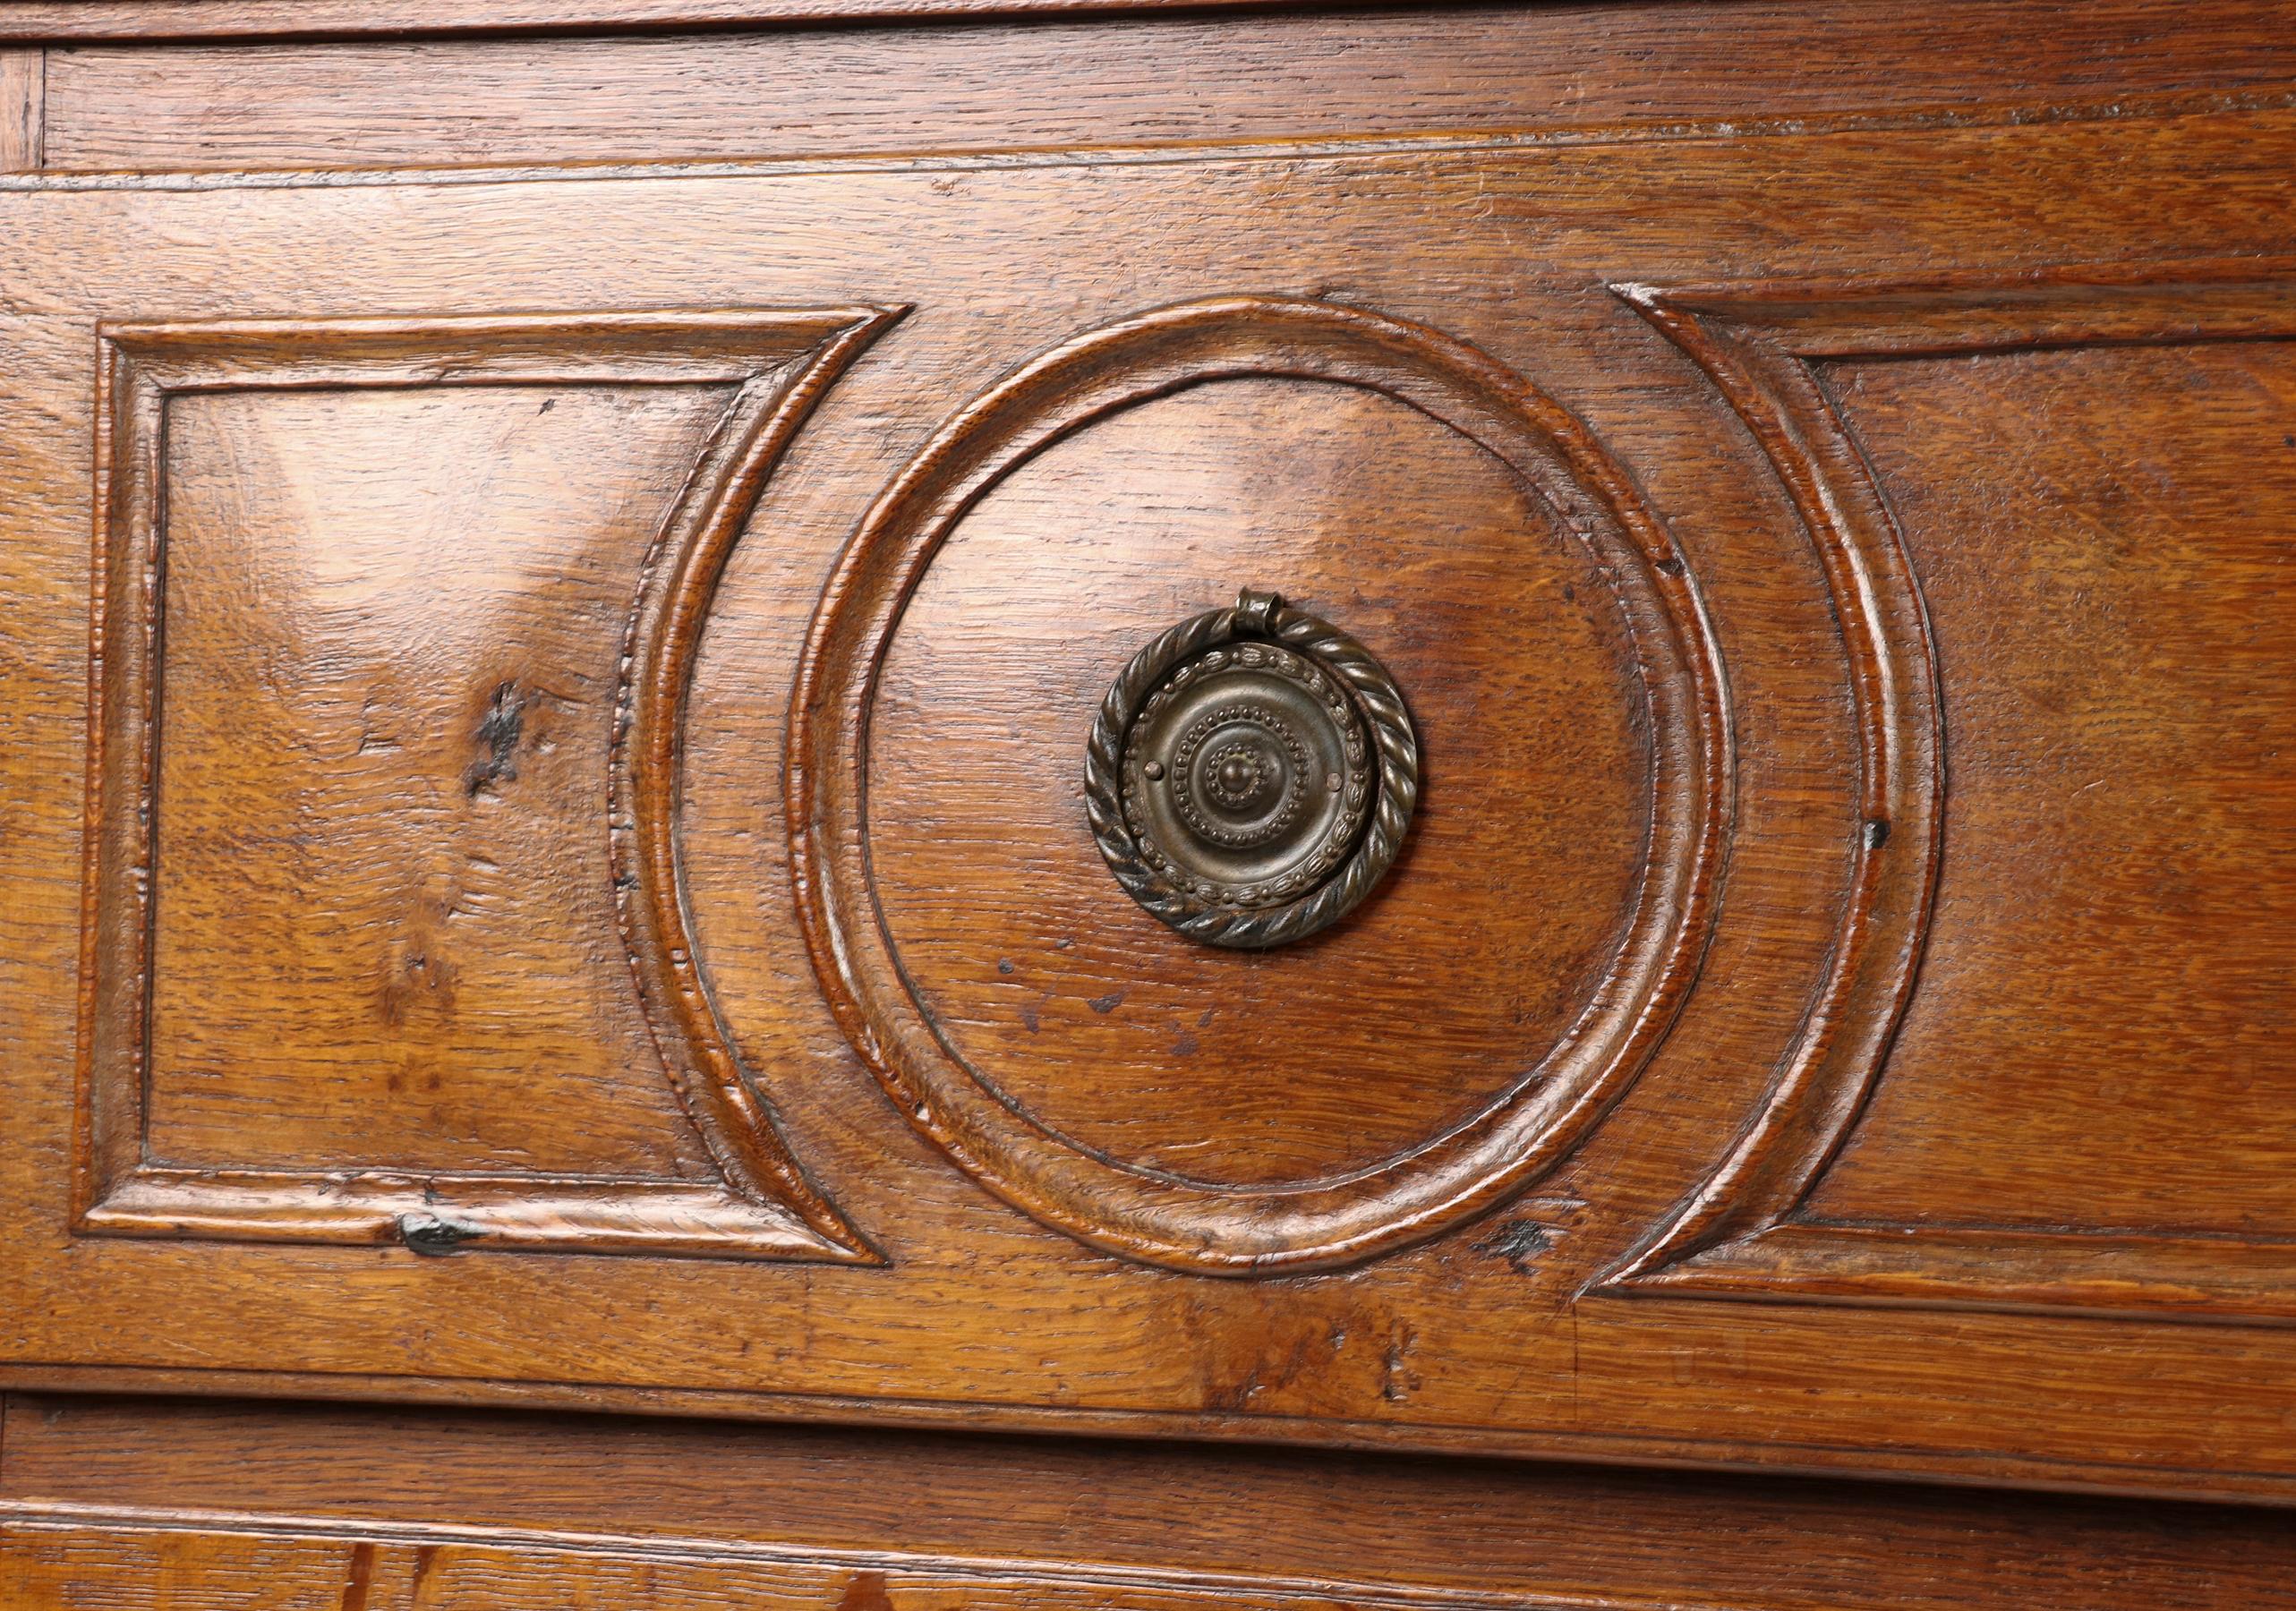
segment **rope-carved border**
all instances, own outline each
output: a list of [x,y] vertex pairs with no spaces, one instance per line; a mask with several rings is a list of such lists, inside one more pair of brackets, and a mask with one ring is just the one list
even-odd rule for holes
[[[1236,605],[1203,612],[1166,631],[1134,655],[1106,692],[1087,744],[1086,804],[1097,844],[1120,885],[1139,905],[1174,929],[1203,942],[1233,949],[1267,949],[1312,934],[1339,920],[1364,899],[1396,860],[1416,806],[1419,785],[1419,744],[1400,690],[1383,666],[1356,640],[1312,614],[1284,604],[1276,595],[1246,591]],[[1126,737],[1146,699],[1175,667],[1199,653],[1239,639],[1267,639],[1310,658],[1342,683],[1370,731],[1378,757],[1377,797],[1369,824],[1344,865],[1318,886],[1283,906],[1249,910],[1203,899],[1179,887],[1147,862],[1122,809],[1122,772]]]

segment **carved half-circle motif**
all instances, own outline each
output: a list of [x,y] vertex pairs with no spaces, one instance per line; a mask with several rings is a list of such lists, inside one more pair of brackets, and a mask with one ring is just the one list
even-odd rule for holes
[[[1241,1275],[1332,1269],[1421,1241],[1520,1191],[1565,1156],[1616,1102],[1662,1041],[1694,979],[1711,921],[1728,811],[1728,730],[1723,669],[1693,575],[1626,474],[1574,416],[1485,354],[1440,333],[1351,307],[1309,300],[1232,296],[1160,309],[1087,333],[1023,365],[954,415],[871,507],[825,591],[809,634],[791,710],[786,805],[800,913],[815,967],[844,1032],[911,1124],[952,1161],[1014,1206],[1087,1243],[1140,1261],[1197,1273]],[[1583,994],[1525,1066],[1501,1067],[1462,1112],[1429,1115],[1422,1132],[1373,1156],[1289,1179],[1183,1169],[1079,1135],[953,1031],[905,957],[872,849],[872,740],[887,667],[921,584],[954,533],[1005,482],[1054,448],[1157,400],[1235,380],[1317,383],[1400,405],[1418,430],[1488,465],[1545,540],[1570,549],[1620,625],[1621,676],[1648,799],[1639,802],[1623,898]],[[1325,940],[1374,949],[1386,907],[1377,900],[1312,945],[1252,956],[1192,946],[1191,967],[1312,968]],[[1149,952],[1161,933],[1100,874],[1100,887],[1143,930],[1111,929]],[[1074,801],[1076,843],[1092,855],[1083,800]],[[1091,707],[1045,718],[1090,726]],[[1421,862],[1445,853],[1436,840],[1414,852]]]
[[[875,1263],[878,1257],[791,1156],[773,1112],[743,1065],[722,1020],[692,933],[679,831],[685,716],[702,635],[721,575],[769,473],[828,388],[901,311],[866,306],[816,314],[766,316],[755,321],[760,337],[779,342],[737,378],[728,408],[647,557],[625,637],[610,767],[610,849],[619,925],[644,1014],[676,1095],[722,1174],[726,1207],[765,1216],[789,1256],[849,1263]],[[716,1246],[700,1215],[687,1213],[687,1223],[661,1235]]]

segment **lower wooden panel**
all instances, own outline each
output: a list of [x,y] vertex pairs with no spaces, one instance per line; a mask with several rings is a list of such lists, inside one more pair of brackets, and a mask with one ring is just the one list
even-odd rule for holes
[[2296,1605],[2296,1534],[2275,1511],[1490,1462],[530,1414],[19,1394],[8,1398],[0,1468],[0,1576],[15,1605],[408,1607],[833,1607],[840,1611],[1166,1611],[1198,1607],[1686,1607],[1777,1611],[1831,1607],[2259,1607]]

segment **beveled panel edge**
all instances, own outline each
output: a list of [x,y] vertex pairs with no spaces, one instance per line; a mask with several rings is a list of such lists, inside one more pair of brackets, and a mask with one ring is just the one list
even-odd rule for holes
[[1672,287],[1624,283],[1611,287],[1707,373],[1762,448],[1819,550],[1850,654],[1859,714],[1865,832],[1829,978],[1761,1105],[1722,1163],[1655,1232],[1589,1288],[1590,1292],[2148,1317],[2232,1325],[2296,1323],[2296,1240],[2206,1237],[2136,1230],[1874,1224],[1827,1221],[1803,1209],[1873,1096],[1917,978],[1943,842],[1946,735],[1926,607],[1899,529],[1853,435],[1812,367],[1826,360],[1925,360],[2087,346],[2163,345],[2296,339],[2296,264],[2238,260],[2070,268],[2008,278],[1977,274],[1908,283],[1777,281]]
[[80,1231],[127,1237],[277,1243],[402,1245],[417,1253],[443,1255],[465,1247],[705,1257],[737,1256],[822,1257],[816,1238],[792,1225],[789,1210],[742,1196],[718,1183],[509,1174],[490,1175],[372,1170],[315,1172],[190,1169],[146,1164],[127,1176],[81,1217]]
[[[678,731],[692,642],[658,630],[694,584],[706,595],[774,460],[833,379],[898,313],[882,308],[470,315],[415,319],[286,319],[98,322],[87,797],[70,1225],[79,1234],[275,1241],[397,1243],[431,1254],[461,1248],[878,1262],[878,1256],[807,1181],[729,1049],[714,1013],[689,1005],[699,979],[681,908],[673,924],[644,915],[679,880],[674,846],[630,867],[630,840],[653,841],[647,813],[675,798]],[[150,960],[164,620],[164,409],[179,391],[608,382],[729,385],[734,396],[646,555],[627,638],[610,761],[615,792],[609,826],[619,923],[647,1024],[679,1103],[724,1175],[722,1183],[414,1170],[183,1169],[154,1163],[148,1153]]]
[[[1662,1041],[1699,976],[1716,907],[1731,802],[1730,725],[1722,663],[1694,575],[1626,473],[1577,419],[1482,352],[1434,330],[1334,302],[1239,294],[1162,307],[1088,330],[1026,362],[958,411],[877,499],[841,559],[815,614],[791,703],[786,817],[800,919],[817,977],[847,1037],[913,1126],[957,1166],[1018,1209],[1088,1244],[1145,1263],[1200,1274],[1255,1276],[1342,1268],[1429,1239],[1518,1193],[1564,1156],[1609,1109]],[[1590,1007],[1549,1053],[1566,1065],[1544,1079],[1521,1078],[1467,1121],[1382,1164],[1333,1181],[1267,1189],[1216,1186],[1102,1159],[1015,1107],[945,1041],[908,979],[877,902],[866,848],[867,744],[877,677],[909,599],[954,526],[1002,478],[1046,448],[1111,414],[1197,384],[1254,376],[1360,386],[1427,415],[1498,459],[1570,536],[1599,551],[1629,617],[1653,729],[1653,827],[1630,923]]]
[[1718,1245],[1679,1265],[1638,1278],[1637,1285],[1662,1293],[2026,1311],[2073,1312],[2110,1318],[2144,1310],[2149,1318],[2237,1324],[2296,1324],[2296,1241],[1967,1226],[1856,1223],[1791,1215],[1748,1237]]
[[696,950],[678,836],[686,709],[695,661],[720,578],[772,466],[828,387],[904,310],[870,308],[797,317],[820,320],[815,346],[790,371],[745,379],[647,558],[625,640],[610,760],[610,850],[618,919],[648,1022],[674,1087],[733,1192],[747,1199],[779,1202],[796,1213],[830,1256],[855,1262],[881,1263],[881,1257],[811,1183],[781,1140],[777,1121],[745,1070],[719,1012]]

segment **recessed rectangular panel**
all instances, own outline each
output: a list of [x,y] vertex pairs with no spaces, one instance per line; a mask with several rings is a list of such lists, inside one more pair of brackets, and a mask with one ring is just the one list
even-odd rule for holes
[[727,400],[724,387],[513,386],[198,392],[167,402],[166,575],[150,1014],[149,1146],[155,1161],[191,1166],[533,1170],[675,1175],[707,1167],[659,1069],[617,941],[601,808],[621,629],[649,544]]
[[2296,344],[2227,342],[2011,352],[1968,359],[1839,363],[1827,379],[1903,529],[1936,637],[1949,763],[1944,855],[1921,981],[1864,1121],[1811,1200],[1814,1214],[1852,1220],[2296,1238],[2296,1172],[2289,1169],[2289,1121],[2296,1107],[2296,612],[2289,592],[2296,564]]
[[2117,1314],[2151,1310],[2244,1324],[2296,1316],[2296,1240],[2286,1233],[2283,1031],[2289,902],[2284,886],[2290,632],[2265,581],[2284,564],[2288,371],[2281,355],[2296,323],[2290,279],[2196,263],[2180,276],[2063,277],[2053,284],[1815,284],[1628,289],[1637,305],[1715,378],[1788,482],[1812,530],[1862,543],[1865,575],[1895,584],[1899,648],[1880,639],[1858,685],[1884,720],[1867,748],[1858,937],[1833,972],[1850,984],[1822,1010],[1724,1166],[1615,1277],[1612,1290]]
[[98,533],[75,1214],[83,1232],[269,1240],[395,1240],[428,1253],[470,1244],[868,1257],[792,1167],[713,1018],[691,1007],[677,863],[659,844],[678,793],[674,713],[690,683],[695,593],[706,594],[767,468],[829,376],[892,316],[854,311],[101,324],[98,349]]

